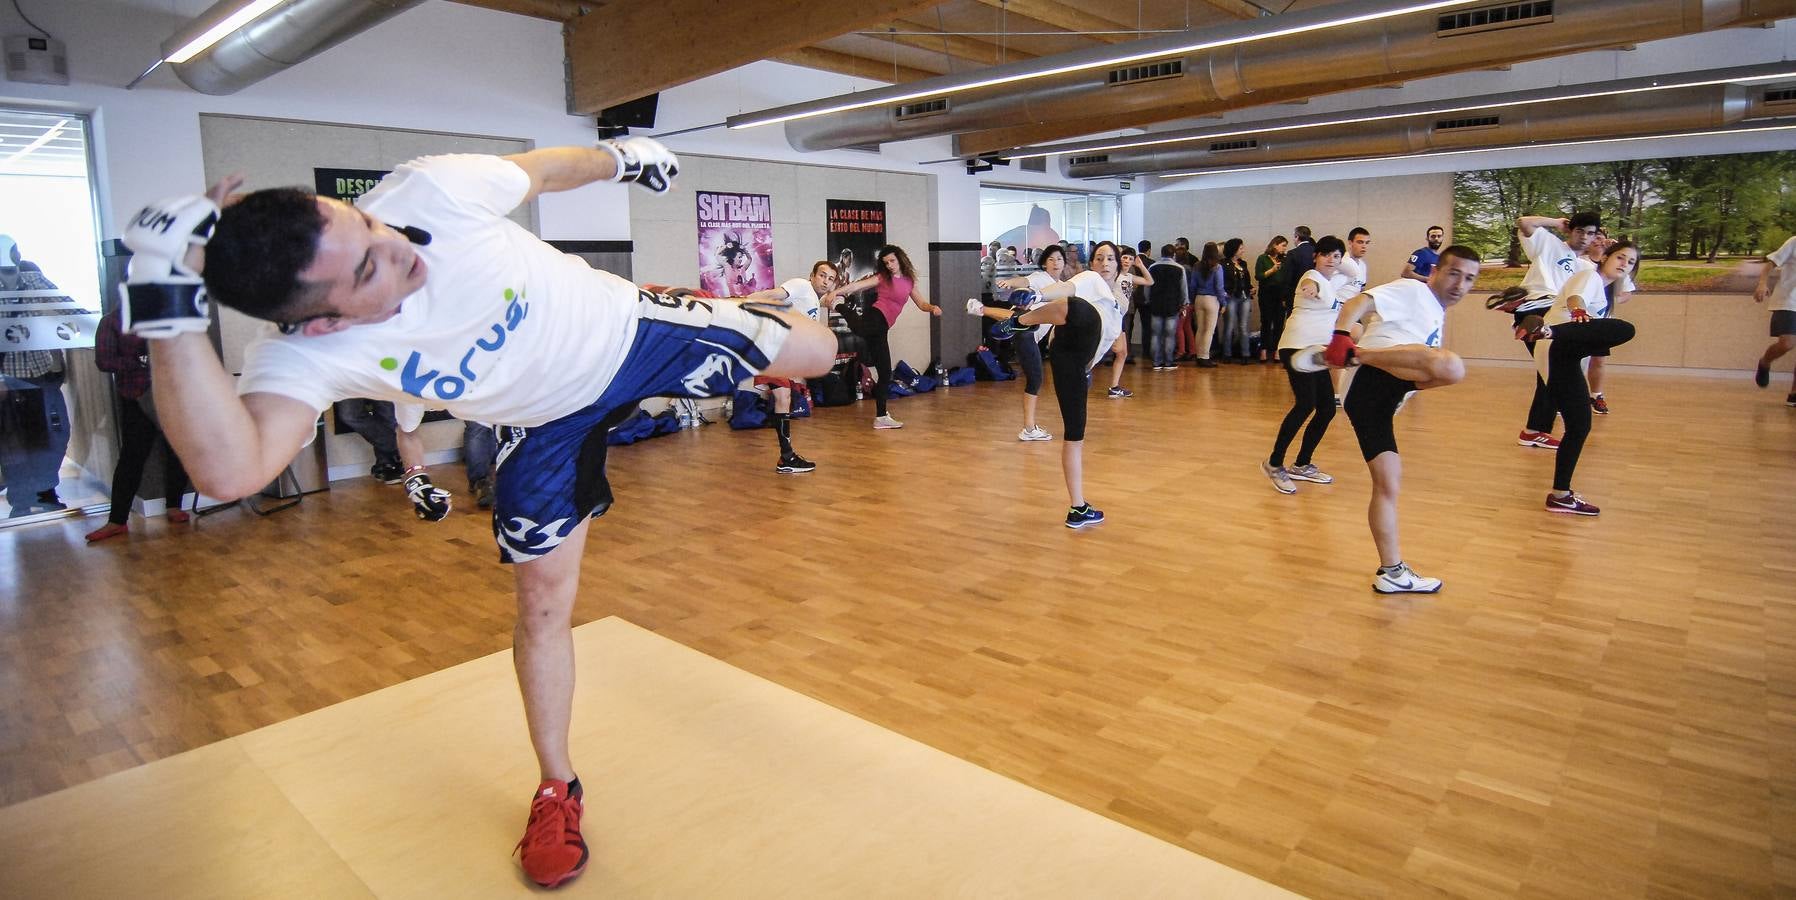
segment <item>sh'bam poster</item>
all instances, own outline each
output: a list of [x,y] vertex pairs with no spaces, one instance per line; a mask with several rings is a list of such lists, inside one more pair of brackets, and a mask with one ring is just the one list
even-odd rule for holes
[[770,197],[766,195],[697,191],[697,217],[700,287],[716,297],[738,297],[775,286]]

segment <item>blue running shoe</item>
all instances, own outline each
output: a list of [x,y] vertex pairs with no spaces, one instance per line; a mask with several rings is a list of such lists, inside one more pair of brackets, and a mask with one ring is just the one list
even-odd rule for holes
[[1104,513],[1087,503],[1082,506],[1069,509],[1066,520],[1066,527],[1077,529],[1099,524],[1105,520]]
[[992,326],[989,330],[990,338],[995,341],[1006,341],[1016,334],[1028,331],[1034,326],[1023,325],[1018,321],[1022,311],[1019,310],[1009,318],[1003,320]]

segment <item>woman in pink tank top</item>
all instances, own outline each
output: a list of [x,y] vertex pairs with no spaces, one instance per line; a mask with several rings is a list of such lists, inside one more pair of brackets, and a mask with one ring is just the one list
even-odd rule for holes
[[877,377],[874,393],[876,404],[875,429],[895,429],[903,426],[886,413],[892,377],[892,363],[887,333],[898,319],[906,301],[935,316],[941,316],[941,308],[925,300],[915,285],[916,277],[911,261],[903,249],[894,245],[885,245],[876,255],[876,273],[846,284],[837,292],[840,297],[870,288],[876,288],[876,297],[871,311],[859,312],[847,303],[837,307],[855,334],[865,342],[867,349],[865,363],[874,367]]

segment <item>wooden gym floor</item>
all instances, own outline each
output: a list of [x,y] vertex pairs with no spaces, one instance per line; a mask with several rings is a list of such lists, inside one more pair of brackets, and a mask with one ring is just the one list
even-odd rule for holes
[[[1311,896],[1752,897],[1796,892],[1796,412],[1749,381],[1616,370],[1608,390],[1616,414],[1598,419],[1576,486],[1606,512],[1594,520],[1543,513],[1552,454],[1515,447],[1532,371],[1475,364],[1466,384],[1418,398],[1399,418],[1406,559],[1448,583],[1437,597],[1378,597],[1368,587],[1375,559],[1363,519],[1368,482],[1345,417],[1338,417],[1316,460],[1339,481],[1279,496],[1256,471],[1289,395],[1272,367],[1128,372],[1133,400],[1092,399],[1086,487],[1111,521],[1087,533],[1064,530],[1058,443],[1018,444],[1017,384],[982,385],[893,402],[903,431],[872,432],[870,403],[797,422],[794,437],[820,469],[800,478],[773,474],[773,436],[712,426],[613,452],[618,507],[592,530],[576,623],[617,617],[874,724],[1271,883]],[[91,519],[0,532],[0,801],[8,806],[499,652],[510,644],[510,575],[496,563],[486,519],[461,509],[443,524],[416,521],[400,492],[360,479],[264,521],[233,511],[181,529],[138,522],[130,539],[83,547]],[[517,805],[469,802],[470,831],[521,823],[529,776],[500,771]],[[606,750],[581,748],[588,783],[604,781]],[[438,481],[461,488],[459,469],[440,467]],[[1051,395],[1042,424],[1059,432]]]

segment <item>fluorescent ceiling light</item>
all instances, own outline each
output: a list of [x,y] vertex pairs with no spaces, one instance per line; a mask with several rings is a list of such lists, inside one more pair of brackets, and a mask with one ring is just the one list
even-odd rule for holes
[[11,154],[5,161],[9,163],[16,162],[57,138],[69,123],[69,119],[64,118],[58,121],[34,140],[22,148]]
[[[1648,135],[1493,147],[1308,162],[1298,162],[1245,167],[1227,168],[1160,174],[1160,178],[1179,178],[1298,168],[1313,166],[1331,166],[1384,161],[1444,157],[1499,152],[1624,143],[1654,140],[1763,133],[1796,130],[1796,124]],[[1106,176],[1107,179],[1123,176]]]
[[[1097,60],[987,78],[952,86],[906,92],[861,100],[845,99],[841,103],[780,114],[778,109],[732,116],[727,124],[730,129],[742,129],[831,114],[869,107],[903,103],[912,100],[935,97],[1011,83],[1254,42],[1467,4],[1477,0],[1431,0],[1403,7],[1218,38],[1107,57]],[[1250,20],[1255,24],[1277,20],[1273,19]]]
[[1142,139],[1121,139],[1113,143],[1067,145],[1036,149],[1026,153],[1011,154],[1000,152],[993,155],[1005,160],[1027,159],[1062,154],[1085,154],[1189,142],[1209,141],[1223,138],[1382,121],[1401,118],[1444,115],[1541,103],[1554,103],[1646,92],[1727,84],[1740,84],[1796,78],[1796,67],[1786,71],[1750,77],[1714,78],[1685,81],[1668,80],[1645,86],[1599,90],[1553,97],[1539,97],[1492,103],[1478,103],[1429,109],[1347,116],[1339,119],[1255,128],[1246,124],[1234,130],[1203,132],[1199,134]]
[[170,63],[184,63],[209,48],[228,35],[247,25],[285,0],[254,0],[216,24],[169,55],[164,59]]

